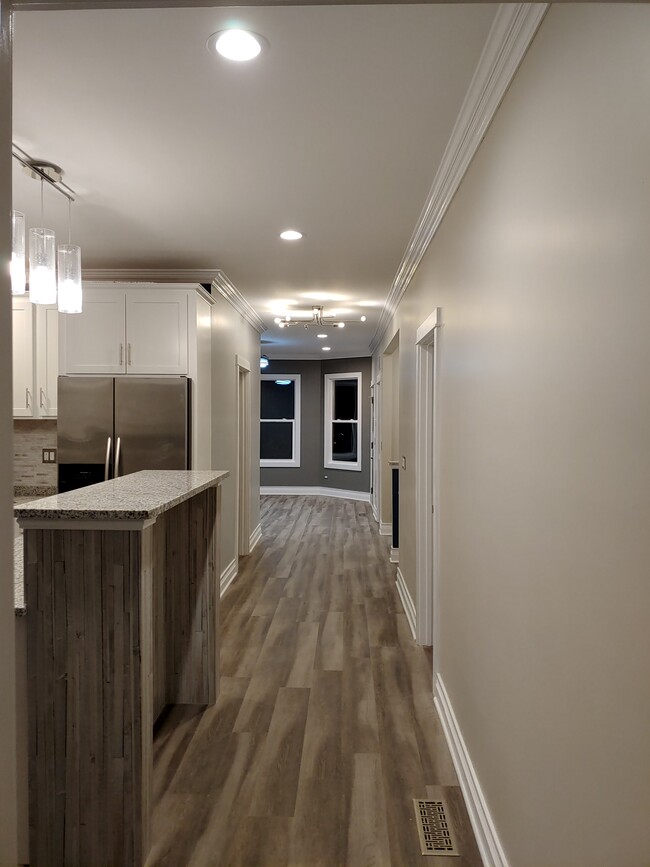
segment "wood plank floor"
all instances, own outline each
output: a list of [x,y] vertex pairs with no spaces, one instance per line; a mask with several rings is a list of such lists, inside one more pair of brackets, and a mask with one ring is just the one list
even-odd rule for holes
[[[262,540],[250,556],[240,560],[240,574],[221,602],[221,694],[215,707],[172,707],[158,727],[155,743],[155,767],[153,845],[147,864],[175,867],[336,867],[480,866],[481,861],[431,694],[431,668],[425,652],[414,643],[395,589],[395,567],[389,563],[389,539],[380,536],[367,503],[314,497],[266,497],[262,499]],[[454,859],[421,856],[411,800],[442,790],[447,796],[463,856]]]

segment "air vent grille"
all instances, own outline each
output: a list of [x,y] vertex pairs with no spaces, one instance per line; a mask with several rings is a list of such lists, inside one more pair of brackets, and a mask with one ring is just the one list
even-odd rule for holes
[[418,799],[413,799],[418,831],[422,855],[453,856],[459,856],[460,852],[457,847],[449,819],[446,803],[443,799],[428,800]]

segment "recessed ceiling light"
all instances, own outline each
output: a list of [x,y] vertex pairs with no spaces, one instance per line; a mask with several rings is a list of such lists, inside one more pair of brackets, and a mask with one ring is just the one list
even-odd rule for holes
[[212,34],[208,40],[208,48],[227,59],[239,62],[250,61],[259,55],[262,49],[262,38],[248,31],[237,29],[229,29]]
[[365,322],[366,320],[366,316],[364,315],[362,316],[361,316],[360,320],[361,322]]
[[324,339],[328,336],[325,334],[319,334],[316,336],[320,339]]
[[324,351],[330,351],[330,347],[328,346],[323,346],[322,349]]
[[275,380],[275,384],[282,386],[287,386],[291,384],[291,380],[285,379],[282,380],[278,379],[279,380]]
[[304,236],[301,232],[294,230],[286,230],[280,233],[280,239],[291,241],[299,240]]

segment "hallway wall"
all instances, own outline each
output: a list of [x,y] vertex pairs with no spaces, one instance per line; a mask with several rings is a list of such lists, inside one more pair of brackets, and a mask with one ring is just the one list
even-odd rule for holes
[[250,364],[251,434],[250,527],[251,534],[259,524],[259,408],[260,404],[259,383],[260,335],[247,321],[217,290],[213,290],[212,327],[212,467],[216,469],[227,469],[231,475],[222,485],[222,545],[221,574],[237,556],[236,520],[238,444],[237,437],[237,402],[238,376],[236,361],[238,354]]
[[400,448],[410,468],[401,474],[402,534],[399,566],[415,599],[415,332],[438,305],[444,314],[440,340],[440,622],[438,670],[442,678],[511,867],[641,867],[650,863],[650,676],[650,339],[650,272],[648,158],[650,151],[650,6],[643,4],[553,4],[387,331],[386,340],[400,329]]

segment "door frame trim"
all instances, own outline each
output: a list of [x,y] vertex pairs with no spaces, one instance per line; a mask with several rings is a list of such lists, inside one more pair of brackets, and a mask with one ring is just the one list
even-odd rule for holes
[[[438,472],[439,378],[439,336],[442,323],[442,309],[438,307],[418,328],[416,334],[416,487],[416,639],[419,644],[433,647],[434,667],[435,673],[437,656],[436,639],[439,633],[438,625],[439,615],[439,527],[440,521]],[[433,509],[433,533],[430,518]]]

